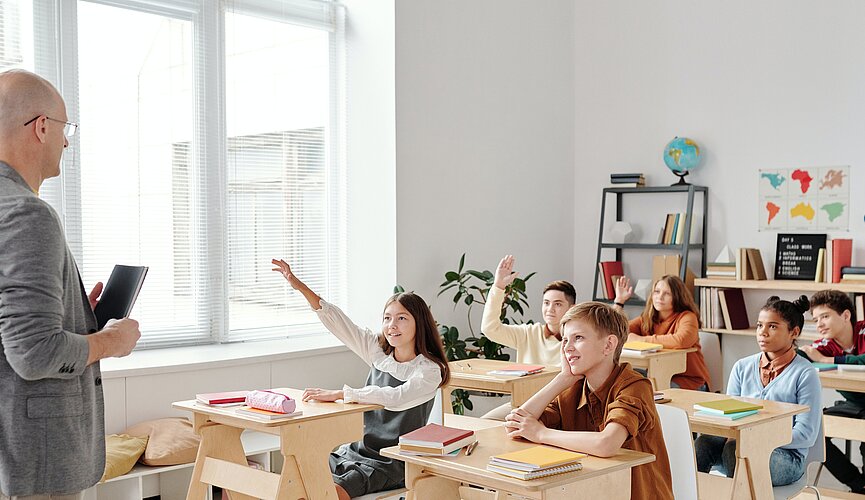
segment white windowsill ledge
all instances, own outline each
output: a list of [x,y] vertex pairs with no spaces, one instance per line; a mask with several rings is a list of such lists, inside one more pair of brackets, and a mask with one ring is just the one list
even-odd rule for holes
[[298,338],[227,344],[214,344],[136,351],[124,358],[109,358],[99,362],[104,379],[200,370],[267,362],[346,351],[349,349],[331,334],[321,334]]

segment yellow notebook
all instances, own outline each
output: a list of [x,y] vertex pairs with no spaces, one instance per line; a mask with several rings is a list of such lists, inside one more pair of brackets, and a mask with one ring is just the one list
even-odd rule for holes
[[562,449],[544,446],[537,446],[514,452],[493,456],[490,458],[491,463],[506,466],[516,466],[521,469],[538,470],[575,462],[588,455],[575,452]]
[[632,350],[637,351],[654,351],[662,349],[663,345],[659,344],[639,341],[632,341],[630,342],[626,342],[623,346],[624,349]]
[[694,409],[700,410],[717,414],[729,414],[762,409],[763,405],[732,399],[724,399],[722,400],[710,401],[694,404]]

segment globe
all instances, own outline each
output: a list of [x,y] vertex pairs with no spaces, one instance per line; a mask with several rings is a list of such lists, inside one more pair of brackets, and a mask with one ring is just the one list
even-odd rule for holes
[[678,185],[688,185],[683,178],[693,169],[698,165],[701,159],[701,155],[700,148],[696,142],[691,139],[677,136],[666,145],[663,155],[664,161],[666,165],[679,179]]

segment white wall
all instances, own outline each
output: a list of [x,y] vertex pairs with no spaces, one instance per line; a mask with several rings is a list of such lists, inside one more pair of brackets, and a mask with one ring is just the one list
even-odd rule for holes
[[448,298],[434,300],[445,271],[455,270],[461,253],[468,252],[467,267],[493,270],[504,253],[516,254],[518,272],[539,272],[530,282],[531,318],[540,319],[540,289],[552,279],[572,279],[573,261],[572,225],[574,205],[573,195],[574,77],[573,3],[568,0],[551,1],[540,4],[515,0],[486,0],[469,2],[448,0],[396,3],[396,38],[397,278],[402,285],[421,294],[433,307],[434,314],[442,322],[464,321],[462,311],[455,316]]
[[[607,184],[609,172],[645,171],[649,185],[667,184],[676,180],[662,163],[662,148],[675,135],[691,137],[702,145],[705,160],[689,181],[710,187],[709,228],[709,256],[713,259],[723,245],[761,248],[768,269],[773,269],[776,233],[757,231],[757,169],[808,166],[851,165],[852,191],[859,194],[865,189],[863,136],[865,132],[865,35],[860,22],[865,16],[865,3],[852,0],[821,3],[799,0],[693,2],[684,0],[645,2],[615,0],[606,2],[579,1],[575,14],[576,50],[575,57],[576,189],[588,202],[585,218],[574,221],[574,268],[581,295],[591,290],[600,189]],[[830,233],[831,237],[854,238],[854,264],[865,264],[865,230],[862,199],[851,195],[850,233]],[[728,353],[727,348],[739,343],[725,339],[725,366],[734,362],[736,353],[757,352],[751,339]],[[767,297],[752,295],[748,313],[756,318],[759,303]],[[586,234],[591,235],[591,244],[580,244]],[[647,210],[657,209],[647,202]]]

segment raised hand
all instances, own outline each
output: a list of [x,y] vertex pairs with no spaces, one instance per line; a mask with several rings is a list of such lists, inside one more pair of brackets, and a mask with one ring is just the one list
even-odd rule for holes
[[620,276],[615,285],[615,298],[614,302],[620,304],[625,304],[627,300],[631,298],[633,294],[633,287],[631,283],[630,279],[625,276]]
[[517,272],[513,272],[513,266],[516,259],[511,255],[507,255],[502,258],[495,271],[494,285],[503,290],[512,283],[517,276]]
[[299,290],[305,286],[293,273],[288,263],[283,260],[272,259],[272,263],[275,267],[271,270],[279,272],[283,275],[293,289]]

